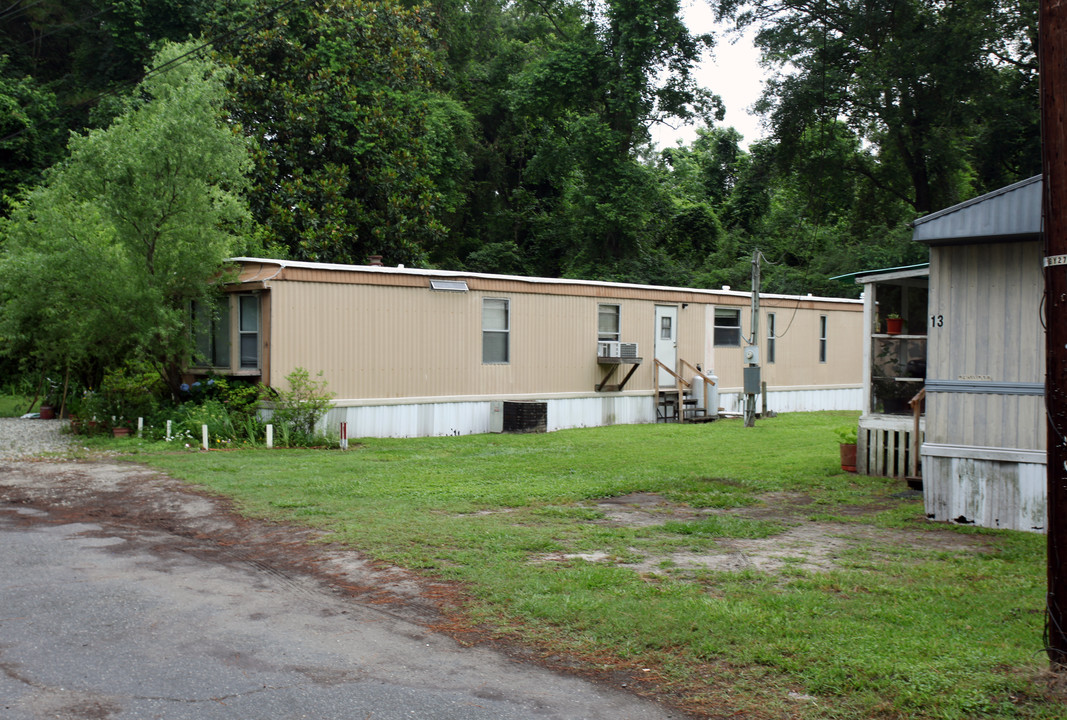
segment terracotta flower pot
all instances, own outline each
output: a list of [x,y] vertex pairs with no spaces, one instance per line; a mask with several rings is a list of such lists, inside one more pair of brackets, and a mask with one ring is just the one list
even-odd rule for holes
[[841,470],[852,472],[856,472],[857,468],[856,466],[857,448],[857,444],[845,444],[843,443],[839,445],[840,449]]
[[42,405],[39,409],[39,415],[40,419],[46,419],[50,420],[55,418],[55,408],[50,405]]
[[886,320],[887,334],[892,335],[898,335],[903,333],[903,318],[889,318]]

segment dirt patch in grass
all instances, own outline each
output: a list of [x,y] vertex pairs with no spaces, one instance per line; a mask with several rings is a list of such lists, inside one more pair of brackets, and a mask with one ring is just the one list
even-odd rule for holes
[[[945,552],[976,553],[986,551],[982,538],[931,528],[923,528],[912,531],[879,528],[868,525],[806,520],[811,513],[811,498],[801,494],[777,493],[761,496],[759,505],[725,510],[691,508],[654,493],[636,493],[600,501],[594,505],[604,516],[592,522],[609,526],[652,527],[671,521],[694,521],[718,515],[727,515],[780,523],[786,529],[768,538],[715,538],[711,548],[697,552],[690,550],[651,555],[632,550],[645,556],[640,562],[619,563],[646,575],[672,570],[736,572],[750,570],[778,574],[787,569],[815,572],[825,572],[840,568],[842,558],[860,548],[868,549],[872,558],[877,558],[879,548],[889,551],[897,549],[921,552]],[[578,559],[593,562],[611,562],[613,557],[610,553],[594,551],[582,553],[555,553],[537,559],[542,562],[563,561]],[[834,507],[833,513],[842,517],[867,515],[893,506],[887,501],[867,505]]]

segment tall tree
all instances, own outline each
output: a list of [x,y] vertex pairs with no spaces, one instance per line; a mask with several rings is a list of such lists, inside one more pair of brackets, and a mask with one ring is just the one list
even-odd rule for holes
[[[919,214],[951,204],[985,180],[974,175],[977,163],[973,138],[987,122],[988,97],[1017,86],[1002,76],[1037,77],[1032,40],[1037,8],[1001,0],[974,0],[966,3],[928,0],[714,0],[719,17],[734,18],[740,26],[759,25],[756,41],[767,60],[787,70],[769,82],[759,107],[769,114],[783,153],[789,154],[808,128],[842,117],[870,148],[870,162],[845,169],[863,174],[882,191],[906,201]],[[1000,113],[1014,112],[1015,120],[998,126],[1014,157],[1001,159],[995,166],[1021,168],[1023,175],[1036,171],[1038,158],[1030,156],[1035,146],[1028,138],[1036,128],[1036,86],[1024,82],[1025,92],[1035,92],[1028,102],[1015,100],[999,108]],[[1003,181],[1002,173],[990,173],[992,182]]]
[[722,113],[717,97],[697,86],[692,70],[711,37],[691,35],[681,19],[678,0],[608,0],[600,4],[561,0],[510,3],[497,0],[480,0],[477,14],[466,12],[467,4],[439,0],[436,4],[443,39],[448,50],[450,87],[464,99],[477,123],[472,152],[474,182],[466,214],[458,219],[464,236],[476,238],[472,262],[491,258],[524,265],[536,273],[619,277],[618,263],[629,265],[647,249],[658,211],[657,185],[639,155],[652,124],[666,121],[709,120]]
[[208,61],[182,57],[193,45],[168,45],[156,56],[155,66],[108,128],[71,137],[69,158],[57,167],[0,228],[4,240],[0,266],[0,352],[30,358],[47,370],[75,369],[93,375],[134,352],[153,360],[174,389],[178,387],[182,362],[190,353],[189,302],[210,297],[212,280],[243,240],[248,212],[240,195],[249,163],[246,145],[224,115],[225,88],[219,68]]
[[64,132],[53,120],[58,108],[55,95],[39,84],[33,77],[26,75],[19,76],[11,70],[9,60],[4,56],[0,56],[0,218],[8,216],[19,192],[40,181],[43,171],[63,156]]
[[[445,133],[462,114],[431,93],[440,68],[431,49],[432,29],[424,8],[407,9],[394,0],[314,0],[288,5],[275,13],[278,4],[272,0],[253,0],[245,12],[263,19],[252,32],[242,34],[222,54],[234,68],[232,111],[255,141],[250,205],[257,220],[297,259],[363,263],[370,254],[382,255],[391,263],[425,263],[427,250],[444,234],[442,197],[434,185],[434,171],[449,172],[451,167],[432,151],[450,146],[430,132]],[[230,23],[242,22],[244,17],[231,14]]]
[[[180,41],[199,34],[208,9],[215,4],[207,0],[185,0],[177,3],[166,0],[15,0],[0,10],[0,197],[15,198],[21,190],[40,182],[42,170],[62,158],[68,132],[106,124],[118,108],[109,93],[124,93],[139,80],[144,67],[162,40]],[[0,200],[0,218],[10,212],[10,204]],[[94,111],[103,99],[107,107],[94,116]]]

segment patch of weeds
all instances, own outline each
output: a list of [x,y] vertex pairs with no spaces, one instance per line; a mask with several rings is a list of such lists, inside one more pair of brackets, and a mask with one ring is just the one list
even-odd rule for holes
[[780,523],[732,516],[712,515],[697,520],[689,521],[669,521],[660,526],[663,532],[708,537],[754,539],[766,538],[780,533],[784,529]]
[[596,521],[604,518],[605,514],[598,509],[569,506],[553,506],[549,505],[533,509],[530,514],[536,516],[554,519],[569,519],[587,521]]
[[876,526],[886,528],[899,528],[910,529],[918,525],[929,525],[925,513],[923,504],[921,500],[902,500],[898,506],[875,513],[870,519]]

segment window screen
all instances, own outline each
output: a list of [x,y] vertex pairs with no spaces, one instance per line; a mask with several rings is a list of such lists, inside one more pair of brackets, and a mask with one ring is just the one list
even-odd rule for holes
[[255,295],[240,295],[239,300],[239,332],[240,368],[259,368],[259,334],[260,326],[259,297]]
[[600,304],[598,314],[598,341],[616,341],[620,340],[620,305],[614,305]]
[[770,364],[775,362],[776,346],[776,315],[770,312],[767,316],[768,331],[767,329],[767,341],[766,362]]
[[715,308],[714,346],[740,347],[741,342],[741,330],[740,325],[741,317],[741,309]]
[[192,314],[195,349],[192,365],[198,367],[230,368],[230,342],[229,338],[230,324],[229,298],[222,298],[217,303],[209,304],[194,302],[192,306]]
[[482,321],[483,337],[483,363],[509,363],[509,301],[505,299],[484,298],[483,303]]
[[821,314],[819,325],[820,330],[819,345],[819,362],[824,364],[827,360],[827,316]]

